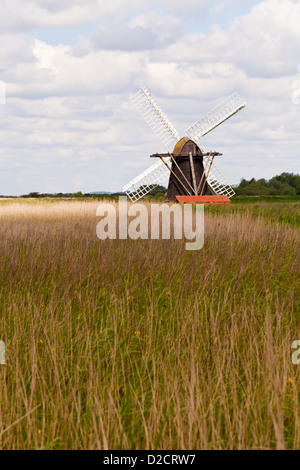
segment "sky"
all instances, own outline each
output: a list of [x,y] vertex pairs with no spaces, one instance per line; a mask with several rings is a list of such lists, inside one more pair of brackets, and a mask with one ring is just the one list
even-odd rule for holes
[[120,0],[0,0],[0,195],[19,195],[31,192],[68,192],[117,191],[151,165],[150,154],[164,151],[163,146],[132,105],[130,98],[142,85],[147,87],[182,137],[187,128],[236,90],[247,103],[246,108],[198,141],[201,149],[222,152],[215,163],[230,184],[238,184],[241,178],[268,178],[286,171],[300,174],[300,55],[300,0],[132,0],[128,2]]

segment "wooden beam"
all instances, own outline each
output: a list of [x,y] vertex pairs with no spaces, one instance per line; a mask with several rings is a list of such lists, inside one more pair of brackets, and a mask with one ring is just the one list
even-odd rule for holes
[[169,166],[164,160],[162,156],[160,156],[160,157],[162,161],[169,170],[175,177],[183,187],[190,196],[191,194],[180,180],[178,177]]
[[213,162],[214,158],[214,154],[211,159],[210,165],[207,173],[206,176],[203,186],[201,189],[200,197],[201,196],[203,195],[204,188],[208,178]]
[[173,154],[170,154],[171,159],[172,161],[175,165],[185,180],[187,184],[188,184],[192,191],[193,191],[193,188],[185,176],[181,169],[177,163],[175,157],[174,159]]
[[[210,158],[208,158],[203,172],[197,189],[197,196],[201,188],[201,193],[199,194],[202,194],[204,190],[204,184],[202,187],[203,180],[205,177],[206,171],[210,161]],[[209,157],[212,155],[210,154],[206,155]]]
[[[179,157],[189,157],[189,155],[182,154],[178,155],[171,153],[165,154],[161,154],[158,153],[150,155],[150,158],[167,158],[171,156]],[[208,156],[222,156],[223,154],[216,152],[209,152],[201,155],[194,155],[193,159],[194,158],[200,158]]]
[[189,155],[191,171],[193,184],[194,190],[195,195],[197,195],[197,189],[195,173],[193,158],[192,152],[190,152]]

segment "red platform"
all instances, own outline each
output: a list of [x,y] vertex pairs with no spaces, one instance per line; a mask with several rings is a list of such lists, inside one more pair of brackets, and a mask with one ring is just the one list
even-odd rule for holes
[[181,203],[194,203],[203,204],[222,205],[229,205],[230,203],[230,199],[226,196],[176,196],[174,201]]

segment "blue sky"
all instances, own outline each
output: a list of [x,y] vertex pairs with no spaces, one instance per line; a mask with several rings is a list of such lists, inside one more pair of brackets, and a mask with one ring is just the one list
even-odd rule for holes
[[[248,13],[254,5],[259,3],[259,0],[242,0],[238,2],[232,2],[232,7],[224,9],[222,12],[214,11],[221,2],[216,0],[210,2],[207,11],[201,8],[195,18],[186,11],[181,13],[183,21],[183,28],[190,33],[203,32],[208,33],[211,27],[216,24],[220,25],[225,31],[233,19],[238,15],[244,15]],[[97,22],[91,22],[78,26],[43,28],[37,28],[32,30],[33,37],[52,45],[55,46],[61,44],[74,46],[81,36],[89,38],[93,35],[97,27]],[[154,10],[163,15],[169,14],[168,7],[156,5]],[[116,20],[116,15],[107,15],[106,20],[109,24],[113,24]],[[129,10],[126,20],[129,21],[131,17]]]
[[247,104],[246,109],[203,138],[201,146],[221,151],[224,155],[217,165],[230,183],[237,184],[241,178],[269,178],[284,171],[299,172],[299,143],[300,105],[293,98],[299,83],[300,2],[289,0],[159,0],[131,0],[130,5],[122,0],[36,0],[29,1],[11,0],[2,6],[0,21],[1,48],[0,53],[0,79],[6,86],[6,105],[0,104],[1,135],[0,156],[0,194],[25,194],[29,192],[116,191],[150,165],[149,155],[161,149],[161,144],[147,127],[130,102],[130,97],[142,84],[148,87],[181,135],[188,126],[233,92],[238,91]]
[[65,45],[70,45],[72,46],[76,44],[81,36],[88,38],[90,38],[95,31],[97,27],[97,22],[92,22],[81,26],[73,27],[71,26],[67,28],[66,27],[48,28],[37,28],[32,31],[32,36],[48,44],[55,46],[62,44]]

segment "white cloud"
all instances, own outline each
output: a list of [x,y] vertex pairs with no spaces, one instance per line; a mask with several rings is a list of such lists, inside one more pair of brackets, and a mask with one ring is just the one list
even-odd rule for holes
[[4,3],[1,7],[0,25],[1,31],[10,32],[25,32],[37,27],[43,27],[76,26],[92,20],[95,12],[91,2],[83,2],[79,1],[71,2],[60,2],[60,5],[56,2],[33,1],[29,2],[24,2],[20,0],[12,0]]
[[[182,134],[187,127],[236,89],[248,102],[247,108],[200,141],[204,148],[215,148],[225,154],[218,164],[229,181],[236,183],[242,177],[269,177],[280,171],[300,171],[298,162],[300,107],[292,104],[292,83],[300,78],[298,58],[300,3],[289,0],[263,0],[246,13],[235,18],[226,29],[217,23],[208,33],[187,31],[185,19],[197,17],[201,31],[201,18],[214,17],[210,2],[191,0],[187,2],[135,0],[131,2],[130,11],[123,1],[37,1],[22,3],[18,0],[4,3],[0,20],[2,47],[0,53],[1,80],[6,82],[8,104],[0,106],[1,165],[0,180],[0,193],[23,193],[31,191],[116,190],[152,163],[147,156],[162,147],[129,103],[129,96],[143,83],[149,88]],[[91,21],[98,22],[98,28],[91,38],[82,36],[75,46],[47,44],[32,37],[31,29],[45,27],[74,27]],[[219,12],[239,8],[237,0],[225,0],[216,7]]]
[[151,49],[155,47],[156,37],[150,28],[145,28],[138,26],[131,28],[127,26],[117,25],[111,26],[100,26],[92,37],[92,43],[96,49],[101,49],[129,51],[135,51]]
[[208,15],[208,8],[209,0],[187,0],[183,1],[181,0],[156,0],[157,4],[166,8],[170,11],[178,14],[183,15],[183,17],[199,15],[204,16]]
[[248,76],[270,77],[294,74],[297,70],[298,52],[298,46],[300,38],[300,31],[296,25],[300,18],[300,3],[295,3],[291,0],[265,0],[252,9],[250,13],[242,17],[237,17],[230,25],[229,29],[225,31],[218,25],[213,26],[209,34],[200,34],[186,35],[166,49],[161,57],[163,61],[168,57],[176,61],[192,62],[209,61],[215,62],[216,59],[234,64],[246,72]]

